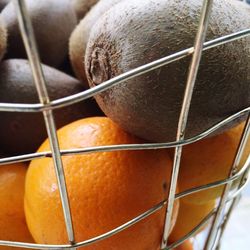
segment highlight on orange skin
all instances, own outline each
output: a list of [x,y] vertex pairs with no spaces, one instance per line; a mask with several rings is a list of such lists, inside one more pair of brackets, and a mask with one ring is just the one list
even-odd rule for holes
[[[70,155],[62,157],[72,215],[76,241],[82,241],[110,231],[146,211],[165,199],[167,196],[172,166],[172,162],[166,150],[142,150],[136,151],[101,152],[88,154]],[[27,175],[25,190],[25,210],[28,226],[35,240],[39,243],[62,244],[67,243],[67,235],[65,227],[52,158],[44,158],[31,161]],[[61,149],[78,148],[105,145],[141,143],[143,141],[125,132],[107,117],[93,117],[77,121],[66,126],[58,131],[58,138]],[[109,238],[81,249],[87,250],[100,249],[104,250],[117,249],[133,250],[138,249],[156,249],[160,248],[162,229],[164,225],[165,213],[165,206],[161,210],[127,229]],[[172,227],[174,226],[178,211],[178,201],[174,206],[174,211],[172,221]],[[48,139],[40,147],[39,152],[50,150]]]

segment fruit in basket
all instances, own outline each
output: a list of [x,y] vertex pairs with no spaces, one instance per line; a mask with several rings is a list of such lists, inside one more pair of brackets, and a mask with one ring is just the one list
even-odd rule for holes
[[[201,10],[202,1],[194,0],[152,0],[139,1],[129,0],[118,4],[104,14],[93,26],[86,50],[85,61],[87,78],[91,87],[98,85],[103,82],[137,67],[193,46],[198,26]],[[119,124],[123,129],[144,139],[163,142],[175,140],[177,128],[191,56],[142,75],[128,80],[96,96],[96,100],[106,115]],[[250,102],[249,67],[250,49],[249,51],[250,36],[206,51],[203,53],[195,87],[187,125],[186,139],[202,132],[216,123],[233,114],[249,106]],[[250,27],[250,16],[247,12],[226,0],[214,0],[209,22],[206,41],[243,30]],[[228,127],[238,122],[239,120],[229,123]]]
[[[26,0],[27,6],[33,26],[36,39],[41,60],[45,64],[56,67],[60,65],[66,57],[68,49],[68,40],[70,35],[77,23],[76,14],[75,14],[70,0],[45,0],[41,1],[33,0]],[[7,58],[27,58],[26,52],[24,47],[19,29],[18,21],[13,2],[11,2],[5,7],[1,13],[6,25],[8,32],[8,45]]]
[[[40,145],[47,136],[43,115],[40,113],[24,113],[2,112],[0,114],[0,146],[5,152],[17,154],[26,153],[30,153],[36,151]],[[28,61],[23,59],[10,59],[0,63],[0,102],[13,103],[39,103],[38,97],[34,83],[30,67]],[[84,90],[82,84],[77,80],[59,71],[48,66],[42,65],[43,70],[47,84],[50,99],[53,100],[64,97],[69,95],[78,93]],[[55,118],[57,129],[72,121],[85,117],[99,114],[98,110],[92,100],[87,100],[55,111]]]
[[[27,242],[34,242],[31,236],[27,227],[25,217],[23,205],[24,190],[25,178],[27,167],[24,163],[14,163],[16,164],[4,165],[0,165],[0,240],[5,240]],[[22,249],[20,248],[8,247],[0,246],[0,249],[6,250],[15,249]]]
[[[179,175],[179,183],[180,191],[184,191],[196,187],[225,179],[228,177],[241,136],[244,126],[244,122],[239,125],[227,131],[222,134],[199,141],[195,143],[184,146],[183,151]],[[207,201],[214,200],[222,194],[223,186],[218,187],[206,190],[196,193],[183,199],[185,202],[206,203]],[[249,139],[238,170],[242,168],[246,160],[250,153],[250,139]]]
[[114,5],[122,1],[123,0],[100,0],[89,12],[81,21],[75,29],[71,35],[69,43],[69,52],[71,64],[76,76],[84,83],[86,83],[85,86],[88,87],[87,80],[85,73],[85,69],[84,60],[85,52],[91,29],[94,24],[98,19],[101,16]]
[[73,0],[72,3],[76,13],[78,21],[79,20],[81,20],[89,11],[99,0]]
[[2,18],[0,18],[0,60],[1,60],[6,50],[7,40],[7,32],[3,22]]
[[[188,203],[183,202],[183,199],[180,200],[180,205],[176,223],[169,237],[170,242],[174,242],[180,239],[185,236],[192,231],[195,227],[199,225],[204,218],[215,208],[215,204],[216,204],[215,200],[202,204]],[[195,233],[195,235],[202,231],[209,224],[205,224],[202,228]],[[192,197],[192,195],[188,196],[187,197],[187,198]]]
[[[63,156],[63,163],[73,220],[76,241],[82,241],[107,232],[134,218],[167,198],[172,164],[167,150],[145,150],[143,151],[122,151]],[[25,190],[25,212],[28,226],[36,242],[41,243],[67,243],[67,238],[56,178],[51,157],[32,161],[27,174]],[[64,127],[58,131],[58,138],[61,149],[78,148],[105,145],[140,143],[143,141],[125,132],[108,118],[104,117],[94,117],[76,121]],[[128,250],[141,249],[159,249],[164,224],[165,212],[165,206],[159,211],[138,223],[116,235],[88,247],[85,249],[124,249]],[[178,210],[178,202],[176,202],[173,211],[172,226],[174,225]],[[50,150],[47,139],[40,148],[38,152]]]

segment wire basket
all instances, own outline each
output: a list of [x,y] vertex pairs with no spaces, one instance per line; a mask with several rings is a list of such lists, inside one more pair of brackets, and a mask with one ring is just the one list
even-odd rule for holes
[[[197,136],[187,139],[184,138],[185,130],[193,91],[202,51],[208,50],[216,46],[219,46],[250,35],[250,29],[244,30],[206,42],[204,43],[208,21],[213,2],[212,0],[204,0],[201,13],[199,26],[193,47],[181,51],[144,65],[113,78],[97,86],[80,93],[52,101],[49,99],[37,49],[31,21],[28,14],[24,0],[12,0],[15,4],[20,28],[32,71],[40,102],[36,104],[24,104],[0,103],[0,112],[39,112],[43,113],[51,148],[51,152],[44,152],[8,157],[0,159],[0,165],[33,160],[33,159],[45,157],[53,157],[62,206],[69,243],[64,245],[53,245],[18,242],[0,240],[0,246],[7,246],[38,249],[76,249],[80,247],[86,246],[111,236],[125,229],[151,215],[163,207],[166,207],[166,216],[161,249],[172,249],[183,243],[187,239],[191,237],[210,221],[211,225],[204,249],[209,250],[214,248],[219,249],[221,239],[229,218],[233,209],[239,200],[241,191],[247,185],[250,162],[250,154],[241,171],[234,172],[239,163],[246,144],[247,140],[250,135],[250,107],[246,108],[222,121]],[[85,100],[124,81],[161,67],[170,63],[192,54],[192,59],[188,76],[180,118],[175,142],[101,146],[87,148],[64,150],[60,150],[57,139],[56,129],[53,116],[53,111],[60,108]],[[162,148],[175,148],[174,161],[169,193],[167,198],[147,211],[118,227],[106,233],[90,239],[80,242],[75,241],[67,191],[61,157],[63,155],[97,152],[104,152],[122,150],[134,150],[159,149]],[[206,185],[193,188],[180,193],[176,194],[176,188],[182,149],[183,146],[200,140],[206,137],[228,123],[243,115],[247,115],[247,119],[244,130],[235,157],[230,173],[227,179],[214,182]],[[174,201],[188,195],[207,189],[215,187],[225,185],[224,190],[217,207],[212,211],[189,233],[171,245],[167,243],[170,222]],[[241,180],[237,189],[233,194],[229,192],[233,181],[237,179]]]

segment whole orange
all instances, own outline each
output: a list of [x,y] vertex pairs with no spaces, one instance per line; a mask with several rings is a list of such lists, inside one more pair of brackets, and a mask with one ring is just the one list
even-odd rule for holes
[[[72,215],[76,241],[82,241],[104,233],[130,220],[154,206],[166,198],[168,190],[172,163],[166,150],[123,151],[95,153],[78,155],[62,156]],[[67,243],[67,237],[52,158],[45,158],[32,161],[27,174],[25,190],[25,210],[28,226],[36,242],[55,244]],[[141,143],[140,139],[126,133],[108,118],[102,117],[93,117],[77,121],[66,126],[58,131],[58,138],[61,149],[78,148],[101,145]],[[159,249],[163,230],[165,213],[165,206],[161,210],[135,225],[116,235],[83,249],[122,250],[146,250]],[[49,142],[45,141],[38,151],[46,151],[50,149]],[[177,216],[178,204],[176,201],[172,222],[173,226]]]
[[[17,164],[3,165],[0,166],[0,240],[16,241],[27,242],[34,242],[30,234],[26,224],[23,205],[25,177],[27,168],[26,164],[20,163],[15,163]],[[22,249],[18,248],[2,246],[0,249],[10,250],[11,249]]]

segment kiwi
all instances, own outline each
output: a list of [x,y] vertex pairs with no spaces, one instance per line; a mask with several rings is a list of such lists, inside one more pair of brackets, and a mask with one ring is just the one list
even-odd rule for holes
[[2,20],[1,16],[0,18],[0,60],[2,59],[6,51],[7,41],[7,32]]
[[73,0],[73,4],[77,17],[78,20],[81,20],[87,13],[99,0]]
[[[44,123],[43,115],[40,113],[26,113],[0,112],[0,149],[9,154],[15,154],[30,153],[36,151],[47,135]],[[39,101],[28,60],[23,59],[11,59],[0,62],[0,103],[38,103]],[[77,80],[57,70],[45,65],[41,65],[44,73],[50,99],[53,100],[64,97],[69,95],[78,93],[84,90],[82,84]],[[85,117],[99,115],[100,113],[95,103],[88,99],[86,102],[74,104],[54,111],[55,118],[57,129],[75,120]]]
[[[26,0],[27,7],[31,18],[40,55],[42,62],[51,66],[56,67],[62,63],[67,54],[68,48],[68,40],[70,35],[77,23],[76,15],[71,4],[70,0],[45,0],[41,1],[33,0]],[[13,3],[11,1],[3,10],[1,14],[6,25],[8,36],[7,58],[27,58],[26,52],[23,43],[19,28],[17,17]]]
[[[155,60],[193,46],[200,16],[202,1],[196,0],[155,0],[135,1],[130,0],[118,4],[103,15],[93,26],[87,47],[85,58],[86,74],[91,88],[115,76]],[[177,128],[187,77],[191,56],[137,77],[126,81],[96,96],[97,102],[106,115],[112,119],[127,131],[145,139],[153,141],[175,141]],[[203,52],[195,87],[187,125],[186,138],[197,135],[223,119],[249,106],[250,102],[250,47],[250,36]],[[214,0],[212,11],[209,22],[206,41],[249,28],[250,28],[250,16],[248,12],[227,0]],[[228,124],[229,128],[242,119]]]
[[[69,47],[69,51],[71,64],[77,78],[83,82],[83,83],[87,83],[86,75],[85,74],[84,59],[85,51],[91,29],[94,24],[102,14],[103,14],[113,6],[118,3],[122,1],[123,0],[100,0],[89,12],[81,21],[75,29],[72,34],[70,38]],[[88,87],[88,83],[87,86],[85,87]]]

